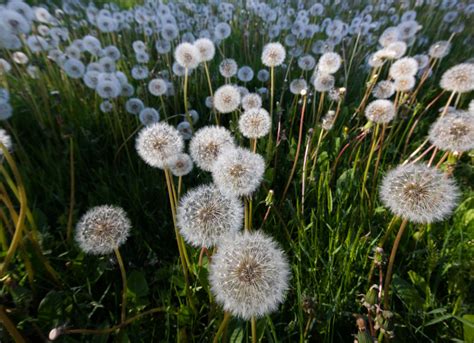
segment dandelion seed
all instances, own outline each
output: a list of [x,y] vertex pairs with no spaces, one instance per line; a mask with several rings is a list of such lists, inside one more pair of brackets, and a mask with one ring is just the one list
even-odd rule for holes
[[181,233],[187,242],[196,247],[205,247],[209,248],[214,246],[221,240],[224,235],[236,232],[242,228],[243,216],[243,206],[240,200],[235,197],[223,195],[215,185],[211,184],[197,187],[186,193],[181,200],[177,210],[177,224]]
[[418,223],[429,223],[442,220],[451,214],[457,203],[459,192],[457,187],[454,181],[435,168],[420,164],[408,164],[406,165],[401,165],[392,170],[384,177],[380,190],[380,196],[383,203],[396,215],[413,222]]
[[219,243],[217,252],[213,257],[210,266],[209,281],[217,302],[223,306],[224,310],[229,312],[233,315],[245,320],[249,320],[253,317],[261,317],[276,310],[279,304],[283,302],[289,286],[290,270],[285,255],[277,243],[270,237],[260,232],[245,233],[228,236]]
[[104,205],[95,207],[87,211],[81,218],[76,227],[75,240],[83,251],[90,254],[99,255],[109,254],[125,242],[129,235],[129,231],[131,227],[131,223],[127,216],[126,212],[122,208],[108,205]]

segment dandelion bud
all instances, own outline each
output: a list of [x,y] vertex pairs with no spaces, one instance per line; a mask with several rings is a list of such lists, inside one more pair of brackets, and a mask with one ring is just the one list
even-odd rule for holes
[[49,332],[48,337],[49,340],[52,341],[56,340],[60,335],[61,337],[62,331],[63,333],[63,328],[61,327],[56,327],[58,328],[54,328]]

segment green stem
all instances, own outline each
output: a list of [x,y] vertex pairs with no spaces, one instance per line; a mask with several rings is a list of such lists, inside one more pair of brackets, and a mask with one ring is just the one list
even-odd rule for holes
[[252,316],[251,321],[252,340],[252,343],[257,343],[257,331],[256,320],[255,316]]
[[408,222],[405,218],[401,224],[395,240],[392,248],[387,269],[386,277],[384,287],[384,310],[389,310],[389,290],[393,271],[393,267],[398,247]]
[[227,327],[228,324],[231,317],[230,313],[228,312],[224,312],[224,316],[222,321],[215,336],[213,340],[213,343],[218,343],[220,338]]
[[120,253],[118,248],[115,248],[114,250],[120,270],[121,274],[123,288],[122,286],[122,295],[121,314],[121,323],[125,322],[126,318],[127,295],[127,279],[125,267]]

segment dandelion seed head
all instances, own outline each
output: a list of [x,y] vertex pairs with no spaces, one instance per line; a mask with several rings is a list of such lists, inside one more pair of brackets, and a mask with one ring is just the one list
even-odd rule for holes
[[261,59],[263,64],[268,67],[276,67],[281,65],[285,59],[286,55],[286,51],[281,43],[275,42],[277,43],[269,43],[264,46],[262,53]]
[[225,59],[220,63],[219,67],[219,71],[223,77],[228,78],[232,77],[232,76],[236,75],[238,68],[237,63],[232,59]]
[[223,127],[217,126],[208,126],[202,128],[196,132],[190,143],[189,149],[192,158],[198,167],[206,171],[211,171],[213,165],[217,158],[223,150],[234,147],[235,143],[230,131],[229,131]]
[[462,111],[453,111],[442,117],[438,118],[429,131],[429,138],[431,143],[441,150],[455,152],[465,152],[474,149],[474,116],[468,112]]
[[178,177],[187,175],[188,174],[192,171],[193,167],[193,163],[190,156],[187,154],[183,153],[179,153],[169,158],[166,162],[167,165],[173,175]]
[[239,129],[243,136],[249,138],[260,138],[268,134],[270,130],[271,126],[271,119],[269,113],[265,109],[261,108],[254,108],[246,111],[240,116],[239,123]]
[[184,68],[190,69],[194,69],[199,65],[200,61],[200,53],[197,47],[190,43],[185,42],[179,44],[176,48],[174,54],[175,59],[178,64]]
[[383,50],[387,50],[386,58],[394,59],[398,59],[402,57],[406,52],[407,48],[407,44],[406,43],[401,41],[397,41],[390,44]]
[[375,100],[368,104],[365,110],[365,116],[370,120],[376,123],[381,124],[390,122],[395,116],[395,107],[392,101],[384,99]]
[[417,60],[411,57],[404,57],[394,62],[391,66],[389,70],[389,75],[395,80],[402,77],[413,76],[417,74],[418,68],[418,64]]
[[150,125],[144,128],[140,131],[136,140],[136,148],[139,155],[146,163],[153,167],[164,169],[166,166],[166,161],[171,157],[179,153],[183,150],[184,144],[182,137],[178,130],[168,124],[163,122],[159,122]]
[[249,93],[242,97],[242,108],[245,110],[260,108],[262,105],[262,99],[260,95],[256,93]]
[[396,215],[415,223],[429,223],[442,220],[451,214],[457,203],[459,192],[455,182],[436,168],[421,164],[408,164],[406,165],[401,165],[390,171],[383,179],[380,191],[380,196],[383,203]]
[[261,155],[254,153],[247,149],[237,147],[228,149],[219,154],[212,167],[212,174],[214,182],[217,186],[224,194],[238,196],[249,196],[256,191],[262,180],[265,168],[265,162]]
[[250,233],[246,232],[228,236],[219,243],[217,252],[212,259],[209,277],[211,288],[217,302],[223,306],[224,310],[241,319],[248,320],[254,317],[261,317],[274,311],[283,302],[289,286],[290,271],[288,262],[279,245],[270,237],[258,231]]
[[215,246],[223,236],[230,233],[234,233],[241,229],[243,220],[243,207],[241,201],[236,197],[224,195],[214,184],[200,186],[191,190],[183,196],[177,209],[177,225],[186,241],[190,244],[196,247],[205,247],[209,248]]
[[102,255],[110,253],[116,248],[122,245],[128,239],[131,223],[127,216],[126,212],[120,207],[108,205],[102,205],[90,209],[83,215],[77,224],[76,228],[75,239],[81,249],[87,253],[97,255]]
[[451,49],[451,43],[448,41],[438,41],[430,46],[429,51],[428,53],[430,57],[440,59],[448,55]]
[[221,113],[228,113],[232,112],[237,109],[240,104],[241,96],[238,88],[232,85],[225,85],[218,88],[215,93],[213,98],[214,104],[215,109]]
[[403,76],[394,80],[393,84],[396,91],[405,92],[409,91],[413,89],[416,83],[416,80],[414,76]]
[[302,91],[307,89],[308,88],[306,80],[302,79],[295,79],[294,81],[293,79],[289,86],[290,92],[295,95],[297,95],[301,94]]
[[335,83],[335,79],[333,75],[329,74],[325,74],[319,72],[315,74],[313,81],[313,85],[316,91],[321,92],[325,92],[329,91],[334,88]]
[[388,80],[385,80],[378,82],[375,86],[372,92],[373,96],[379,99],[387,99],[391,97],[395,92],[395,88],[393,82]]
[[139,116],[140,121],[143,125],[148,126],[159,121],[160,118],[159,113],[156,109],[149,107],[145,107],[147,108],[144,108],[140,111]]
[[214,58],[215,54],[215,46],[213,42],[210,39],[206,38],[201,38],[196,40],[193,44],[197,49],[198,49],[200,58],[200,62],[205,62],[210,61]]
[[155,96],[162,96],[166,94],[168,88],[165,80],[158,78],[156,79],[152,79],[148,84],[148,89],[151,94]]
[[327,52],[322,55],[318,62],[318,63],[317,67],[320,72],[326,74],[333,74],[339,70],[340,66],[341,66],[342,60],[339,54],[334,52]]
[[466,63],[462,63],[448,69],[442,76],[440,83],[441,88],[453,92],[461,93],[465,93],[474,90],[474,64]]

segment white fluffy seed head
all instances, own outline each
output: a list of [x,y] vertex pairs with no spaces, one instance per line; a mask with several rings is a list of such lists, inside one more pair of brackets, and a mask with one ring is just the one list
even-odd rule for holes
[[198,167],[206,171],[211,171],[214,163],[223,150],[235,147],[234,139],[231,134],[226,128],[219,126],[208,126],[202,128],[195,133],[190,143],[189,149],[192,158]]
[[81,218],[76,227],[75,240],[83,251],[90,254],[101,255],[110,253],[121,245],[127,240],[131,226],[131,222],[128,218],[126,213],[122,208],[108,205],[101,205],[93,208],[87,211]]
[[335,83],[335,79],[333,75],[329,74],[325,74],[319,72],[315,74],[313,82],[313,85],[316,91],[321,92],[325,92],[329,91],[334,88]]
[[308,90],[307,89],[307,83],[305,79],[299,78],[301,79],[296,79],[291,82],[289,86],[290,92],[295,95],[300,95],[302,91]]
[[241,96],[238,88],[232,85],[225,85],[218,88],[215,93],[213,98],[214,104],[215,109],[221,113],[228,113],[232,112],[236,110],[240,104]]
[[198,49],[200,58],[200,62],[205,62],[209,61],[213,59],[215,55],[215,46],[213,42],[210,39],[206,38],[201,38],[196,40],[193,44],[197,49]]
[[342,62],[341,58],[339,54],[334,52],[327,52],[322,55],[318,62],[318,70],[323,73],[328,74],[333,74],[338,71],[340,67]]
[[243,136],[249,138],[260,138],[268,134],[270,130],[271,126],[271,119],[269,113],[265,109],[261,108],[254,108],[246,111],[242,114],[239,120],[239,129]]
[[180,201],[177,211],[177,225],[185,240],[190,244],[196,247],[205,247],[209,248],[215,246],[223,236],[230,233],[234,233],[241,229],[243,218],[243,207],[241,201],[236,197],[224,195],[214,184],[210,184],[197,187],[186,193]]
[[245,110],[253,109],[257,108],[261,108],[262,104],[262,100],[260,95],[256,93],[249,93],[242,97],[242,108]]
[[401,41],[391,43],[383,50],[386,50],[386,58],[389,59],[398,59],[402,57],[405,53],[407,49],[407,45],[405,42]]
[[197,47],[189,43],[185,42],[179,44],[176,48],[174,52],[174,56],[177,63],[184,68],[190,69],[194,69],[199,65],[200,61],[200,53]]
[[375,86],[372,92],[373,96],[379,99],[387,99],[391,97],[395,92],[395,88],[393,82],[388,80],[385,80],[378,82]]
[[429,131],[429,138],[431,143],[441,150],[455,152],[465,152],[474,149],[474,116],[464,111],[454,111],[447,114],[443,117],[438,118]]
[[474,64],[466,63],[462,63],[448,69],[443,75],[440,82],[440,86],[444,89],[452,92],[463,93],[468,92],[474,89]]
[[183,176],[188,174],[192,171],[193,167],[193,163],[189,155],[184,153],[179,153],[169,158],[166,162],[167,166],[170,170],[173,175],[178,177]]
[[[0,141],[7,150],[7,151],[11,151],[12,147],[12,142],[11,137],[4,129],[0,129]],[[3,151],[4,150],[0,149],[0,158],[4,157],[3,156]]]
[[383,99],[375,100],[368,104],[365,110],[365,116],[370,120],[376,123],[381,124],[390,122],[395,116],[395,107],[392,101]]
[[212,167],[212,174],[214,182],[217,186],[224,194],[240,196],[250,196],[259,186],[262,180],[265,168],[265,163],[263,157],[258,154],[254,153],[247,149],[237,147],[223,151],[218,157]]
[[167,88],[167,83],[164,79],[156,78],[158,79],[153,79],[149,82],[148,87],[149,92],[153,95],[156,96],[161,96],[166,94],[168,87]]
[[263,64],[268,67],[276,67],[280,65],[284,62],[286,55],[286,51],[284,47],[281,43],[275,42],[277,43],[269,43],[264,46],[262,53],[261,59]]
[[409,164],[405,165],[401,165],[390,171],[383,179],[380,191],[380,196],[383,203],[396,215],[415,223],[429,223],[442,220],[451,214],[457,203],[459,192],[455,182],[450,178],[437,169],[423,164]]
[[396,79],[409,76],[415,76],[418,70],[418,64],[417,60],[411,57],[405,57],[398,60],[392,64],[389,70],[389,75],[393,78],[391,79]]
[[146,127],[140,131],[136,140],[136,149],[140,157],[148,164],[153,167],[163,169],[167,166],[166,161],[171,157],[182,152],[184,145],[183,139],[178,130],[168,124],[163,122],[159,122]]
[[270,237],[260,232],[246,232],[229,236],[222,240],[218,247],[217,253],[213,257],[210,266],[209,280],[211,285],[211,289],[218,303],[222,305],[224,310],[241,319],[248,320],[254,317],[261,317],[274,311],[284,301],[286,293],[289,287],[290,269],[284,253],[276,242]]
[[225,59],[220,63],[219,67],[219,71],[223,77],[228,78],[232,77],[232,76],[236,75],[238,68],[238,66],[234,59]]
[[395,90],[402,92],[406,92],[412,90],[416,84],[416,80],[414,76],[403,76],[398,78],[394,80],[394,86]]
[[448,41],[438,41],[430,46],[429,51],[428,53],[430,57],[439,59],[444,57],[449,54],[449,53],[451,49],[451,43]]

